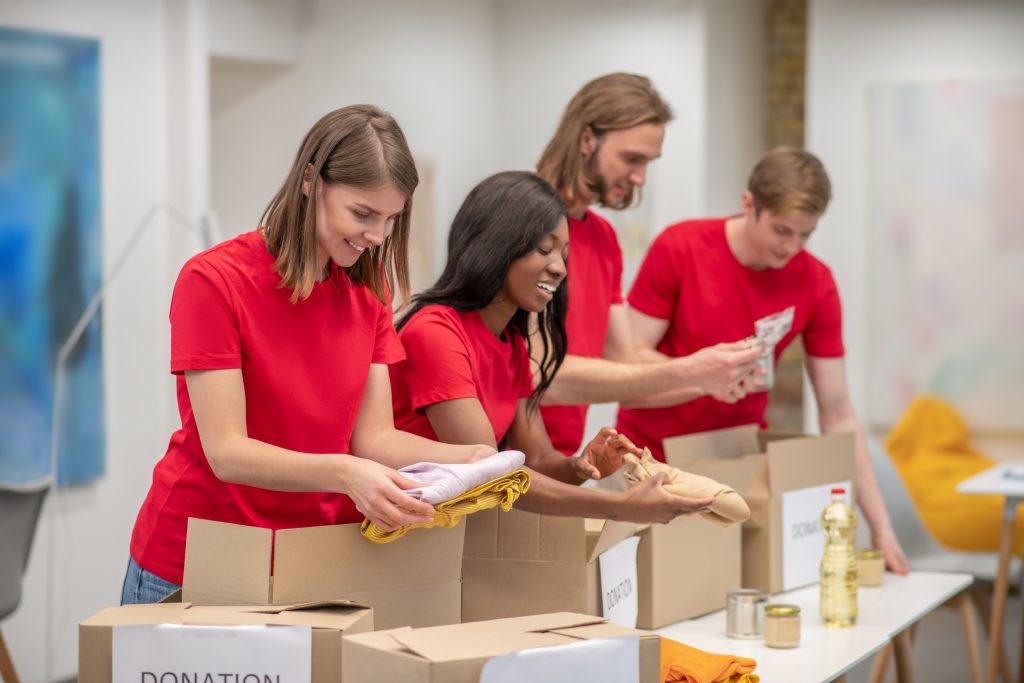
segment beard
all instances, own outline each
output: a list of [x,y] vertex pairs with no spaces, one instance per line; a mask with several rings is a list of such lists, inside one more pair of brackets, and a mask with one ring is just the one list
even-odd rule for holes
[[619,202],[615,203],[611,202],[608,197],[609,188],[598,168],[598,159],[603,141],[599,139],[593,152],[589,157],[587,169],[590,180],[590,187],[600,206],[616,210],[622,210],[630,207],[633,203],[635,188],[631,187]]

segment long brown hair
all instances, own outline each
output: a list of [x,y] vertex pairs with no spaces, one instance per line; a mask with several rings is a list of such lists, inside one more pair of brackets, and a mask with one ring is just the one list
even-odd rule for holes
[[[418,174],[404,135],[392,116],[371,105],[354,105],[332,111],[320,119],[306,135],[283,185],[267,206],[261,220],[268,249],[275,258],[274,268],[281,276],[280,287],[292,289],[291,301],[296,302],[309,296],[318,278],[315,200],[318,182],[340,183],[356,187],[377,187],[390,182],[406,197],[405,207],[396,220],[391,235],[379,246],[372,246],[345,272],[353,283],[367,286],[382,303],[387,302],[396,284],[404,300],[409,292],[408,255],[409,228],[413,193],[418,183]],[[308,194],[302,192],[305,170],[312,164]]]
[[567,106],[557,130],[544,151],[537,165],[538,173],[556,188],[571,206],[578,202],[593,203],[601,198],[602,183],[593,166],[581,152],[581,139],[587,127],[599,138],[608,131],[629,129],[642,124],[666,124],[674,118],[671,109],[646,77],[627,73],[612,73],[595,79],[584,85]]

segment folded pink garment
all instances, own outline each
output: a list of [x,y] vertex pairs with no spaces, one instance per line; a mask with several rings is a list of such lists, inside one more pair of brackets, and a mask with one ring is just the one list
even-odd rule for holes
[[481,485],[522,467],[525,461],[525,454],[519,451],[503,451],[473,463],[457,464],[419,463],[402,468],[398,471],[408,478],[425,485],[405,492],[409,495],[432,505],[436,505],[453,499]]

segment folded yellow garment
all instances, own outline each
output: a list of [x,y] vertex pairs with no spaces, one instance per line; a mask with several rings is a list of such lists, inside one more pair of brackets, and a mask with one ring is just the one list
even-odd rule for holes
[[733,489],[710,478],[683,471],[655,459],[645,447],[641,458],[631,454],[625,454],[624,477],[629,484],[633,485],[663,472],[667,475],[664,481],[664,488],[675,495],[690,498],[714,497],[709,511],[701,513],[702,517],[717,525],[725,527],[747,520],[750,516],[750,510],[745,500]]
[[406,525],[392,531],[385,531],[368,519],[364,520],[361,527],[361,535],[376,543],[387,543],[402,537],[412,528],[430,528],[435,526],[455,527],[463,516],[500,505],[504,511],[509,511],[516,500],[530,488],[530,476],[524,469],[518,469],[481,485],[451,500],[435,505],[433,521],[428,523]]
[[[956,487],[962,481],[993,466],[998,461],[980,452],[972,446],[969,427],[953,406],[938,397],[922,396],[915,399],[887,437],[886,448],[928,531],[944,546],[973,552],[998,549],[1000,524],[1004,501],[1002,496],[957,493]],[[1019,554],[1024,543],[1024,510],[1019,510],[1014,541],[1014,553]]]
[[666,638],[661,638],[661,683],[759,683],[760,677],[753,672],[757,664],[755,660],[744,657],[711,653],[688,646]]

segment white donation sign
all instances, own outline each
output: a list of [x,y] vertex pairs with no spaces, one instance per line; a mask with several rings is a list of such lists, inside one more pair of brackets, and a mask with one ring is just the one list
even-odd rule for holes
[[639,639],[635,637],[584,640],[577,643],[524,650],[492,658],[486,663],[479,679],[480,683],[563,683],[567,681],[586,681],[590,683],[639,683]]
[[609,622],[635,629],[638,614],[637,551],[640,539],[635,535],[620,542],[603,553],[598,557],[600,574],[602,614]]
[[831,488],[842,487],[846,492],[846,502],[850,504],[851,481],[842,481],[829,484],[784,492],[782,496],[782,566],[783,592],[819,581],[820,564],[824,551],[824,534],[820,524],[821,515],[831,501]]
[[115,626],[112,635],[112,683],[311,683],[311,629],[307,626],[266,626],[260,625],[220,626],[160,624]]

